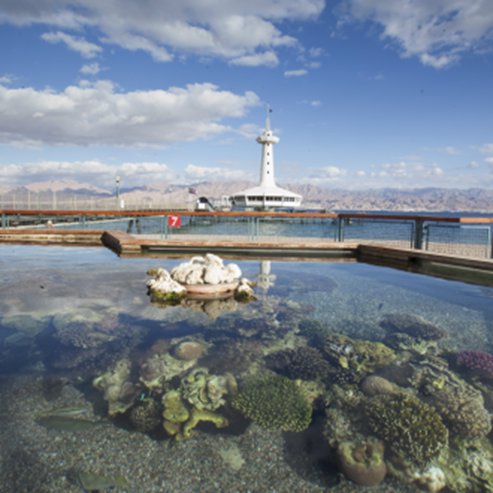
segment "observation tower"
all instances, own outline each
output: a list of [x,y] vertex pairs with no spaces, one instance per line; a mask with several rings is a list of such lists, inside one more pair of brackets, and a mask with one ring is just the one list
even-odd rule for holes
[[275,184],[273,146],[279,142],[279,138],[274,135],[270,127],[270,114],[271,110],[268,106],[265,127],[262,133],[256,140],[262,147],[261,161],[260,180],[259,185],[242,191],[237,193],[231,197],[232,202],[234,206],[243,208],[256,209],[295,208],[301,205],[302,196],[279,187]]

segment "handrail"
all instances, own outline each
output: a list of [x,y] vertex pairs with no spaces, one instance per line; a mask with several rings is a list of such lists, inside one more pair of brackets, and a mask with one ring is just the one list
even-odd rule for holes
[[190,211],[162,209],[138,211],[132,210],[88,210],[82,209],[78,210],[26,209],[0,209],[0,214],[13,215],[43,216],[47,217],[64,216],[97,216],[106,217],[110,216],[133,217],[157,216],[164,215],[230,217],[254,217],[307,218],[358,219],[369,219],[402,220],[430,222],[466,223],[483,223],[488,224],[493,223],[493,217],[459,217],[420,215],[410,215],[398,213],[394,214],[366,213],[339,213],[317,212],[293,212],[259,211]]

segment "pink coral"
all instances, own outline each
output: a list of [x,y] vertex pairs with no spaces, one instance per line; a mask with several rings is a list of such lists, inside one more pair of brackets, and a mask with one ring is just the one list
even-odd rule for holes
[[493,379],[493,355],[479,351],[462,351],[456,354],[456,361],[458,365],[483,377]]

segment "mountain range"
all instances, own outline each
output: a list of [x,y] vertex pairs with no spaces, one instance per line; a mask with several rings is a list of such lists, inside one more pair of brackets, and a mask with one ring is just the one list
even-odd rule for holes
[[[477,188],[469,189],[424,188],[410,189],[380,189],[350,190],[331,188],[325,186],[305,184],[282,184],[282,186],[303,196],[303,207],[331,211],[350,210],[375,211],[379,210],[394,211],[476,212],[493,213],[493,190]],[[165,183],[140,187],[122,188],[119,192],[119,198],[124,200],[127,204],[143,204],[147,208],[159,208],[171,204],[176,207],[179,202],[189,206],[200,196],[207,196],[212,203],[219,203],[234,192],[240,191],[253,185],[250,181],[218,181],[187,184],[179,184]],[[12,197],[16,197],[17,203],[24,196],[55,194],[59,196],[88,197],[110,201],[115,199],[116,190],[74,180],[53,180],[26,184],[21,187],[3,187],[0,191],[0,195],[5,208]]]

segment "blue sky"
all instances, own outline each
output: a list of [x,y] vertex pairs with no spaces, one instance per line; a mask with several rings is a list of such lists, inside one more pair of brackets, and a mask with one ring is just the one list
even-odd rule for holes
[[260,149],[255,140],[265,120],[266,104],[273,106],[272,125],[281,140],[275,150],[276,176],[278,183],[307,183],[342,188],[493,187],[493,1],[487,0],[277,0],[269,2],[254,0],[179,0],[0,0],[0,187],[51,180],[77,180],[110,189],[119,175],[123,186],[220,180],[258,180]]

